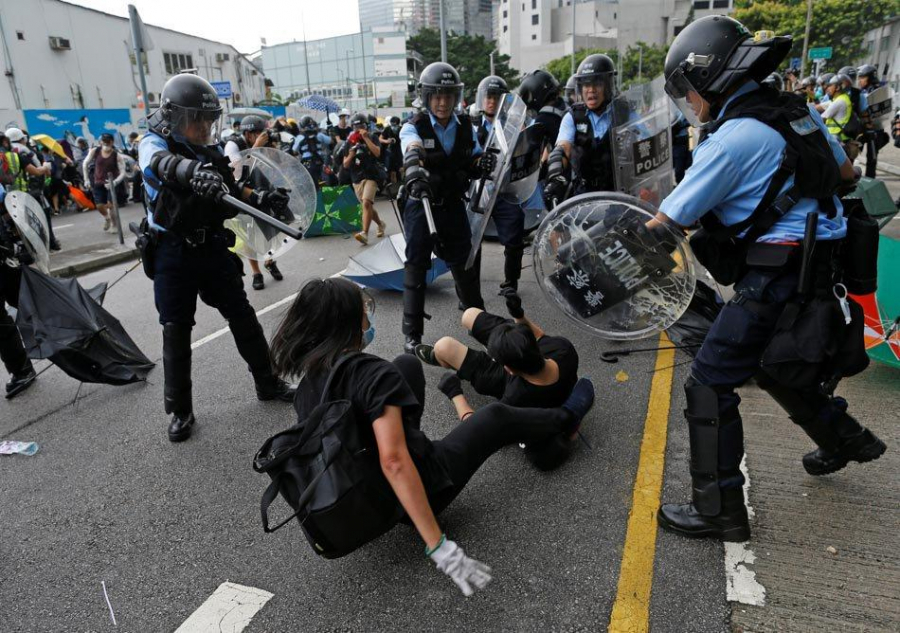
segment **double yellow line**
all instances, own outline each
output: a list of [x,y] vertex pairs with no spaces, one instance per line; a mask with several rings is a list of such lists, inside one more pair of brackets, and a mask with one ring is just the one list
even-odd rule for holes
[[[660,504],[660,494],[663,480],[672,384],[674,372],[674,348],[658,351],[650,392],[638,467],[634,485],[632,505],[629,517],[616,598],[610,618],[609,631],[613,633],[636,633],[649,631],[649,615],[657,530],[656,513]],[[664,347],[670,342],[664,333],[660,335],[660,347]]]

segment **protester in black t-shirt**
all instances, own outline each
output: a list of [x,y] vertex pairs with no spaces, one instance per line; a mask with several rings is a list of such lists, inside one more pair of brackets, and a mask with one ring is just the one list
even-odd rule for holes
[[496,402],[474,413],[441,440],[432,441],[419,429],[425,402],[425,382],[421,364],[413,355],[403,354],[391,362],[360,351],[374,339],[374,302],[350,281],[340,278],[309,281],[302,287],[273,338],[271,348],[274,365],[280,373],[302,376],[294,403],[301,422],[323,398],[323,390],[332,366],[346,354],[353,354],[334,376],[326,399],[351,401],[356,419],[378,453],[382,473],[426,545],[426,554],[468,595],[474,588],[482,588],[490,579],[489,568],[465,555],[460,547],[446,538],[434,517],[455,498],[486,459],[503,446],[519,442],[539,443],[574,434],[593,402],[593,384],[583,378],[560,408],[548,409],[518,409]]

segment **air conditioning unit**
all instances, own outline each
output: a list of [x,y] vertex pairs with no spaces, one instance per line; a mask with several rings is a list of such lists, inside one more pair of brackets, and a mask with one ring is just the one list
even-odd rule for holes
[[159,93],[148,92],[147,97],[147,102],[149,106],[158,107],[159,105]]
[[234,104],[240,104],[241,102],[241,97],[240,93],[239,93],[234,92],[232,96]]
[[230,60],[230,54],[226,53],[216,53],[215,58],[218,63],[226,62]]
[[51,36],[49,38],[49,42],[51,49],[56,50],[71,50],[71,44],[69,39],[64,38]]

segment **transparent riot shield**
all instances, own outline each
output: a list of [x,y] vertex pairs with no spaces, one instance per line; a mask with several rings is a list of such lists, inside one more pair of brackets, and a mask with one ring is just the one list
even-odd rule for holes
[[511,165],[499,194],[501,198],[516,204],[524,203],[530,199],[534,193],[538,183],[543,146],[544,124],[533,123],[524,129],[519,135],[512,157]]
[[664,90],[665,79],[661,76],[651,82],[634,86],[621,93],[612,104],[612,150],[617,190],[657,205],[670,193],[674,186],[674,176],[671,147],[671,128],[669,99]]
[[526,124],[527,107],[518,95],[507,93],[502,98],[494,124],[483,151],[494,151],[497,156],[496,167],[489,179],[479,179],[474,183],[467,211],[470,219],[472,235],[472,247],[465,267],[470,268],[474,262],[488,224],[489,219],[501,191],[506,183],[507,176],[512,166],[514,153],[520,135]]
[[38,201],[28,194],[20,191],[10,191],[5,198],[5,204],[7,211],[15,224],[26,248],[35,260],[34,266],[44,274],[49,274],[49,228],[45,213]]
[[[288,207],[284,212],[273,216],[285,223],[299,228],[305,232],[312,222],[316,207],[316,189],[312,178],[299,159],[274,148],[262,147],[242,151],[240,160],[235,165],[236,172],[243,173],[248,179],[250,188],[283,189],[289,197]],[[274,259],[288,251],[297,241],[243,213],[225,222],[225,226],[234,232],[237,239],[233,251],[247,258],[261,260]]]
[[881,122],[893,116],[893,92],[890,86],[886,84],[874,90],[866,95],[868,106],[868,111],[873,122]]
[[535,235],[533,247],[534,270],[538,283],[549,301],[580,327],[603,339],[630,340],[648,337],[672,325],[688,309],[695,287],[695,268],[688,244],[681,232],[655,220],[656,208],[634,197],[612,192],[594,192],[571,198],[548,213]]

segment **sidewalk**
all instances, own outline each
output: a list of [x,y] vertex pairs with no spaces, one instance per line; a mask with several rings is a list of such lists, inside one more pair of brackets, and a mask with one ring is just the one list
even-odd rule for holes
[[864,465],[853,463],[833,475],[816,478],[805,474],[799,459],[814,447],[767,394],[754,387],[742,389],[747,467],[749,477],[748,501],[753,510],[753,536],[739,558],[752,564],[735,564],[737,577],[748,571],[765,590],[764,605],[733,604],[733,631],[865,631],[900,631],[900,484],[900,416],[894,399],[900,395],[900,371],[874,362],[864,373],[842,383],[837,392],[850,402],[850,412],[888,444],[888,451],[878,460]]
[[139,222],[144,212],[141,204],[131,203],[120,208],[120,214],[123,230],[124,244],[120,246],[117,231],[107,232],[102,231],[103,219],[97,211],[89,211],[74,214],[68,213],[53,217],[54,232],[64,248],[58,252],[51,252],[50,266],[52,275],[62,277],[71,277],[138,257],[138,253],[134,245],[135,237],[128,229],[128,222]]

